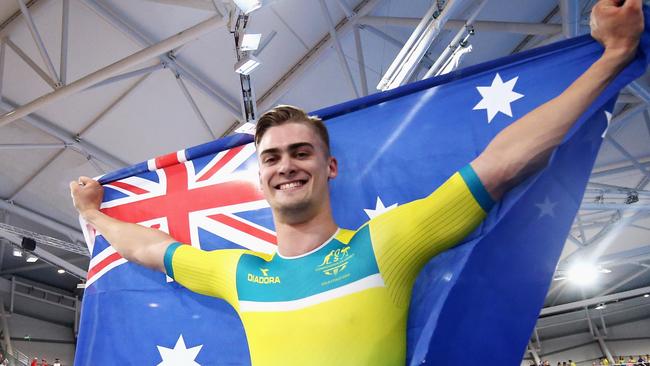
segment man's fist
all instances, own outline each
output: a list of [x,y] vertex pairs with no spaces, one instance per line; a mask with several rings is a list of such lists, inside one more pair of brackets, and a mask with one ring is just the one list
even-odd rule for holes
[[103,196],[103,188],[97,181],[85,176],[81,176],[77,181],[73,181],[69,184],[74,206],[82,216],[87,210],[99,210]]
[[591,35],[605,47],[607,52],[619,55],[624,58],[631,59],[636,52],[640,37],[644,27],[644,22],[642,8],[642,0],[600,0],[592,9],[590,25],[591,25]]

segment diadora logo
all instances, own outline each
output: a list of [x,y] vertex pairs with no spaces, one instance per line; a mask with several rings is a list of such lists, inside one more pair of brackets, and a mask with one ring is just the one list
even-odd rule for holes
[[322,263],[316,267],[316,271],[320,271],[327,275],[336,275],[343,271],[347,268],[350,261],[354,256],[354,254],[350,252],[350,246],[345,246],[345,247],[333,250],[330,251],[323,259]]
[[261,284],[277,284],[281,283],[280,276],[275,276],[269,275],[269,269],[259,268],[262,275],[256,275],[252,273],[248,273],[247,280],[250,282]]

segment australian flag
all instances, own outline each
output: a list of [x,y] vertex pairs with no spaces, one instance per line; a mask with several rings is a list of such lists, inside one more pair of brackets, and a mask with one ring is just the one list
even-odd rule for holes
[[[433,258],[418,278],[411,303],[407,335],[409,364],[452,365],[470,354],[489,359],[492,365],[519,365],[538,315],[601,142],[608,125],[618,91],[643,73],[647,65],[648,34],[644,34],[640,51],[635,59],[612,83],[581,118],[554,153],[547,167],[511,191],[493,208],[484,224],[457,247]],[[331,135],[333,155],[339,159],[340,174],[331,184],[334,215],[339,226],[354,229],[375,215],[429,194],[449,176],[475,158],[499,131],[564,90],[602,54],[603,49],[588,35],[475,66],[314,112],[325,120]],[[92,256],[83,303],[75,365],[121,364],[154,365],[250,365],[245,334],[238,316],[224,301],[191,293],[162,274],[124,261],[94,229],[82,224]],[[276,243],[271,213],[258,187],[256,157],[250,134],[236,135],[162,156],[101,177],[106,192],[101,210],[113,217],[166,231],[178,240],[208,250],[243,248],[273,253]]]

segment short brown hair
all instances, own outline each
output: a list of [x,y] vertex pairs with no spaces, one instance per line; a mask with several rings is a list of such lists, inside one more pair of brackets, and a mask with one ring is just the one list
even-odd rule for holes
[[279,105],[264,113],[260,118],[256,124],[255,139],[254,139],[256,147],[269,128],[282,125],[288,123],[300,123],[311,127],[324,143],[326,148],[326,152],[329,157],[330,153],[330,145],[328,132],[322,120],[316,116],[310,116],[303,109],[289,105]]

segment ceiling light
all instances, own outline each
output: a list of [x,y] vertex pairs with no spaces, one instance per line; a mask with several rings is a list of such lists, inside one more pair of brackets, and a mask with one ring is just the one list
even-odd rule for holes
[[232,0],[235,4],[243,13],[248,14],[261,7],[262,5],[261,1],[259,0]]
[[646,298],[650,297],[650,294],[644,294],[643,297]]
[[602,310],[606,308],[606,304],[604,303],[600,303],[594,308],[597,310]]
[[65,270],[63,269],[59,269],[58,268],[57,273],[62,274],[66,273],[65,272]]
[[241,43],[239,47],[240,51],[253,51],[258,49],[261,40],[262,34],[244,34],[242,38]]
[[32,254],[28,254],[26,258],[26,262],[30,263],[34,263],[34,262],[38,261],[38,257]]
[[590,285],[594,283],[598,275],[598,270],[593,264],[587,263],[575,263],[567,272],[567,276],[570,281],[578,285],[582,286],[586,286]]
[[598,270],[600,274],[601,273],[607,274],[613,272],[609,269],[605,268],[601,268]]
[[18,257],[22,257],[23,255],[23,253],[21,249],[16,247],[14,247],[13,250],[13,256]]
[[254,56],[246,54],[240,61],[235,64],[235,72],[244,75],[248,75],[262,63]]

